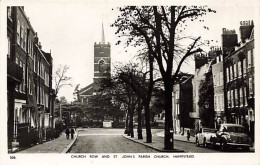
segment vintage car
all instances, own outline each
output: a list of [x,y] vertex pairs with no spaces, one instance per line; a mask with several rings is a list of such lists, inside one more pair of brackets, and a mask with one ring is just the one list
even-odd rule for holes
[[244,126],[236,124],[232,124],[224,123],[226,124],[221,124],[219,129],[215,135],[210,138],[212,145],[220,145],[220,146],[222,150],[226,150],[229,148],[236,148],[240,147],[247,151],[249,151],[251,146],[252,146],[252,142],[248,135],[246,133]]
[[216,129],[208,128],[200,128],[198,133],[196,135],[196,145],[199,146],[202,144],[205,148],[206,147],[212,142],[210,142],[210,138],[215,135],[217,130]]

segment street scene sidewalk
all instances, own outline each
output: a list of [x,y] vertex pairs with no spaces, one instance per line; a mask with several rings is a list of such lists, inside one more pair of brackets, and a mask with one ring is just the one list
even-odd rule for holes
[[68,139],[67,140],[66,135],[64,132],[57,138],[53,140],[46,142],[42,144],[39,144],[27,149],[22,150],[16,153],[20,153],[54,153],[67,153],[74,143],[76,141],[77,137],[77,130],[76,133],[74,135],[74,139]]
[[130,137],[125,134],[122,136],[124,137],[135,142],[142,144],[156,150],[160,152],[171,152],[173,153],[178,152],[184,152],[184,151],[180,149],[166,150],[164,148],[164,139],[162,135],[163,135],[164,131],[160,130],[152,130],[152,143],[146,143],[146,133],[143,129],[142,135],[143,133],[143,139],[138,139],[138,135],[134,135],[136,136],[133,138]]
[[[187,139],[187,135],[174,134],[174,140],[187,142],[194,143],[195,143],[195,137],[191,136],[190,137],[189,142]],[[157,132],[156,135],[160,137],[164,137],[164,131],[160,131],[162,132]]]

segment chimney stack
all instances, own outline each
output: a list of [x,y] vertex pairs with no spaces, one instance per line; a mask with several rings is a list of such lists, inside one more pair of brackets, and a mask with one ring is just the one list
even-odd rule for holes
[[246,39],[249,39],[253,28],[254,26],[252,19],[250,22],[250,20],[248,21],[241,21],[240,24],[240,30],[239,28],[240,32],[241,42],[244,43],[245,43]]
[[238,43],[238,38],[236,33],[234,29],[232,30],[228,30],[230,29],[223,28],[222,31],[222,45],[223,53],[223,57],[226,57],[229,53],[229,52],[233,50],[234,48]]

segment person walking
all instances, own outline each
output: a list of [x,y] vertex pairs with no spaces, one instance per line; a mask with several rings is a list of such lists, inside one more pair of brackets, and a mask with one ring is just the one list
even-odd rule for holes
[[70,131],[68,127],[67,127],[65,132],[66,134],[66,138],[69,139],[69,137]]
[[190,141],[190,132],[191,131],[187,130],[187,141]]
[[73,128],[71,128],[71,139],[73,139],[74,138],[74,134],[75,132]]

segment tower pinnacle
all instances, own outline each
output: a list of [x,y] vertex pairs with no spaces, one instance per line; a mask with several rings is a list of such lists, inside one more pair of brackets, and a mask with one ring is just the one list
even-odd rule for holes
[[105,44],[105,37],[104,32],[103,21],[102,23],[102,33],[101,40],[101,44]]

